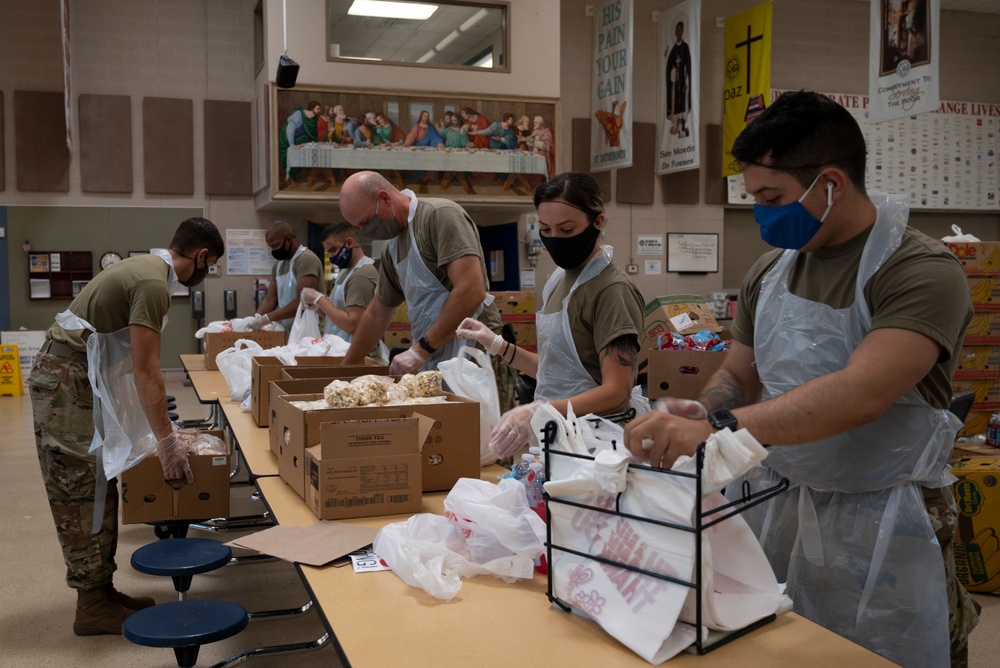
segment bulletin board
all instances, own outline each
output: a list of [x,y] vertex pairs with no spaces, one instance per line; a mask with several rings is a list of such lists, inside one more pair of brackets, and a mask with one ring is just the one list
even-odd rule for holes
[[[909,195],[911,209],[932,209],[974,211],[1000,211],[1000,169],[997,164],[1000,126],[1000,104],[944,101],[938,111],[874,124],[868,122],[868,97],[863,95],[826,94],[845,107],[857,120],[864,135],[868,152],[866,183],[870,190]],[[745,191],[742,175],[728,177],[728,204],[750,204],[754,201]],[[780,95],[780,91],[772,91],[773,99]]]

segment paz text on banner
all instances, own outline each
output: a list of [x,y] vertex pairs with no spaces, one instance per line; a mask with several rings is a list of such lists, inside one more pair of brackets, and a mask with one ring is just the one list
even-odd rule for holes
[[632,166],[632,110],[633,0],[609,0],[594,8],[593,64],[592,69],[592,111],[597,123],[591,123],[591,171],[596,172]]
[[731,154],[731,148],[735,139],[744,128],[766,108],[770,91],[770,66],[772,3],[768,1],[725,19],[724,39],[725,43],[723,89],[723,141],[722,174],[726,176],[736,174],[739,169]]
[[871,4],[870,30],[869,87],[870,107],[869,122],[876,123],[937,110],[940,104],[939,87],[939,59],[938,55],[940,0],[882,0]]
[[658,77],[659,81],[656,173],[660,174],[695,169],[700,166],[699,122],[700,83],[700,44],[701,0],[689,0],[659,13]]

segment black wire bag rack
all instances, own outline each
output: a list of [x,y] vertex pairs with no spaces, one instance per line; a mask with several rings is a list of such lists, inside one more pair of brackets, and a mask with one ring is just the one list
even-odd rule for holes
[[[696,504],[692,525],[688,525],[625,513],[620,510],[621,493],[616,494],[614,508],[605,508],[551,496],[543,491],[546,507],[546,558],[548,562],[547,598],[565,612],[573,611],[573,606],[554,595],[553,576],[553,552],[560,551],[610,566],[623,569],[693,589],[695,593],[695,625],[696,641],[688,648],[701,656],[775,620],[777,614],[771,614],[738,630],[724,633],[713,632],[713,639],[705,637],[703,619],[703,590],[702,537],[705,530],[773,497],[790,488],[787,478],[768,488],[752,492],[748,483],[744,481],[741,497],[737,500],[706,511],[702,509],[703,472],[705,453],[705,443],[701,443],[696,451],[696,473],[691,473],[662,469],[636,464],[629,464],[630,469],[638,469],[665,476],[676,476],[694,480]],[[695,538],[695,563],[693,580],[688,581],[597,555],[588,554],[553,543],[551,504],[560,504],[694,534]],[[557,424],[550,420],[541,431],[540,438],[545,456],[545,479],[550,480],[552,457],[565,457],[593,461],[595,457],[558,450],[556,442]],[[612,441],[612,447],[617,449],[617,444]]]

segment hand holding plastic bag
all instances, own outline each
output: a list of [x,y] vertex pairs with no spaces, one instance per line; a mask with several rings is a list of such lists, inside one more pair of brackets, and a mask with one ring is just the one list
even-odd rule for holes
[[248,322],[246,324],[246,331],[261,331],[263,327],[269,324],[270,322],[268,315],[264,314],[257,314]]
[[180,442],[175,431],[171,431],[169,435],[158,441],[156,447],[157,455],[164,473],[164,480],[175,489],[181,489],[185,484],[194,482],[194,476],[189,462],[187,449],[184,444]]
[[502,337],[496,334],[481,322],[473,318],[465,318],[460,324],[456,331],[456,335],[462,339],[472,339],[483,345],[484,349],[491,355],[495,355],[499,353],[503,345],[504,341]]
[[321,338],[321,334],[319,324],[319,317],[316,311],[306,308],[302,301],[300,300],[295,318],[289,334],[289,341],[297,341],[301,339],[307,339],[309,340]]
[[478,401],[480,406],[480,465],[486,465],[496,461],[496,456],[490,448],[490,436],[494,426],[500,421],[499,393],[496,384],[495,376],[489,357],[477,349],[465,346],[460,349],[456,357],[439,363],[438,367],[449,390],[454,394]]
[[300,304],[303,304],[307,309],[316,310],[319,300],[326,296],[322,293],[312,288],[306,287],[302,289],[300,296]]
[[537,401],[526,405],[518,406],[505,413],[491,432],[489,446],[499,459],[514,454],[518,449],[533,443],[534,436],[531,424],[532,417],[544,402]]

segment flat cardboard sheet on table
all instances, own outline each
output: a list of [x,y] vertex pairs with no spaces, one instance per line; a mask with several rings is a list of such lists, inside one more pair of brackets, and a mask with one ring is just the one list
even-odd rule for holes
[[228,543],[231,547],[240,547],[264,553],[286,561],[316,566],[321,566],[366,546],[371,544],[378,531],[377,529],[334,521],[320,521],[308,526],[277,526],[238,538]]

